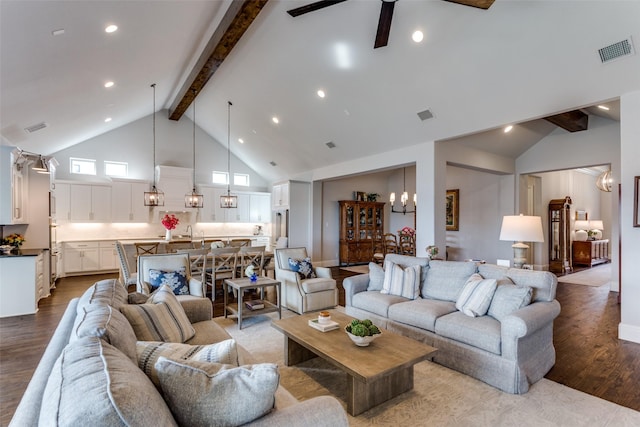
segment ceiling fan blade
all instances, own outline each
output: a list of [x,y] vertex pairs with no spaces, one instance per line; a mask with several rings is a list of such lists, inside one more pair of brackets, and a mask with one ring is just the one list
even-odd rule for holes
[[493,4],[495,0],[444,0],[446,1],[463,5],[470,6],[482,9],[487,9]]
[[347,0],[321,0],[293,9],[286,11],[290,16],[295,17],[311,12],[330,6],[346,1]]
[[379,20],[378,27],[375,40],[374,49],[377,48],[387,46],[391,25],[395,1],[385,1],[383,0]]

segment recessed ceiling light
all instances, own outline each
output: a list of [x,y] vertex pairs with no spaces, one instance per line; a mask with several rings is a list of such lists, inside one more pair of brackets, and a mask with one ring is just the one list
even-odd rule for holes
[[325,96],[325,92],[321,89],[317,91],[317,95],[321,98],[324,98]]
[[113,81],[109,81],[104,84],[105,89],[106,88],[110,88],[114,86],[114,82]]
[[240,139],[239,137],[238,142],[242,144],[244,143],[244,140],[241,138]]
[[55,36],[63,35],[65,32],[65,30],[63,29],[59,29],[52,31],[52,35]]
[[106,123],[110,122],[112,119],[111,117],[106,117],[108,118],[105,118],[104,122],[105,120],[105,124]]
[[273,117],[272,118],[273,123],[278,124],[279,122],[279,121],[278,117],[275,116]]
[[110,24],[112,25],[108,25],[105,29],[105,32],[109,33],[113,33],[113,32],[117,31],[118,27],[116,25]]
[[421,42],[423,40],[424,36],[422,31],[418,30],[417,30],[413,32],[412,37],[413,41],[417,43]]
[[513,126],[511,125],[509,125],[504,128],[504,133],[506,133],[510,132],[513,128]]
[[598,105],[598,108],[603,110],[608,111],[610,110],[610,108],[604,105]]

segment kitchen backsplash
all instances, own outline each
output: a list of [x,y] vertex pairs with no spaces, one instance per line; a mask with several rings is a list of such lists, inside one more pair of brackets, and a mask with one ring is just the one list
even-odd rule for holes
[[[165,235],[165,229],[161,224],[153,223],[60,223],[56,229],[56,236],[57,242],[81,240],[119,239],[144,238],[157,238]],[[262,226],[264,236],[271,236],[271,224],[237,223],[197,223],[192,225],[194,239],[203,236],[249,236],[254,234],[256,224]],[[175,234],[187,234],[187,228],[189,224],[181,222],[173,232]]]

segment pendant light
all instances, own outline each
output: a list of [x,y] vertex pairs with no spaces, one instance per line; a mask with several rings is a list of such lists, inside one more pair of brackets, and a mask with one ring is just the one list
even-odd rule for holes
[[155,116],[156,110],[155,105],[156,87],[155,83],[150,86],[153,88],[153,168],[153,185],[151,191],[147,192],[144,192],[144,206],[164,206],[164,193],[160,191],[156,188],[155,170],[156,162],[156,135]]
[[195,153],[196,149],[195,143],[196,125],[195,121],[196,115],[195,101],[196,97],[196,91],[197,90],[193,89],[193,185],[192,192],[185,195],[185,207],[190,208],[203,208],[203,195],[197,193],[196,188],[196,178],[195,180],[196,172],[196,155]]
[[415,209],[411,211],[407,210],[408,194],[406,190],[406,168],[403,168],[403,192],[401,196],[402,210],[395,210],[394,206],[395,200],[395,192],[391,192],[390,196],[391,212],[396,213],[404,213],[402,214],[410,213],[414,213],[416,212],[415,208],[417,207],[417,196],[414,192],[413,198],[414,208]]
[[611,192],[612,188],[613,179],[611,177],[611,171],[609,170],[600,174],[596,180],[596,187],[600,190],[604,192]]
[[232,104],[231,101],[228,101],[228,155],[227,164],[228,168],[227,173],[227,191],[226,195],[220,196],[220,208],[237,208],[237,196],[230,194],[230,120],[231,108]]

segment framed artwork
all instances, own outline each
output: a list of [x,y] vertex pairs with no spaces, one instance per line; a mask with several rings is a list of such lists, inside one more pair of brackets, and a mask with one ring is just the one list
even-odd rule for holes
[[633,227],[640,227],[640,176],[634,176],[634,200]]
[[588,220],[588,214],[586,211],[582,210],[576,210],[575,215],[575,219],[578,220]]
[[446,231],[459,231],[459,189],[455,189],[451,190],[446,190]]
[[357,201],[366,201],[367,199],[367,194],[364,192],[358,191],[354,191],[354,200]]

